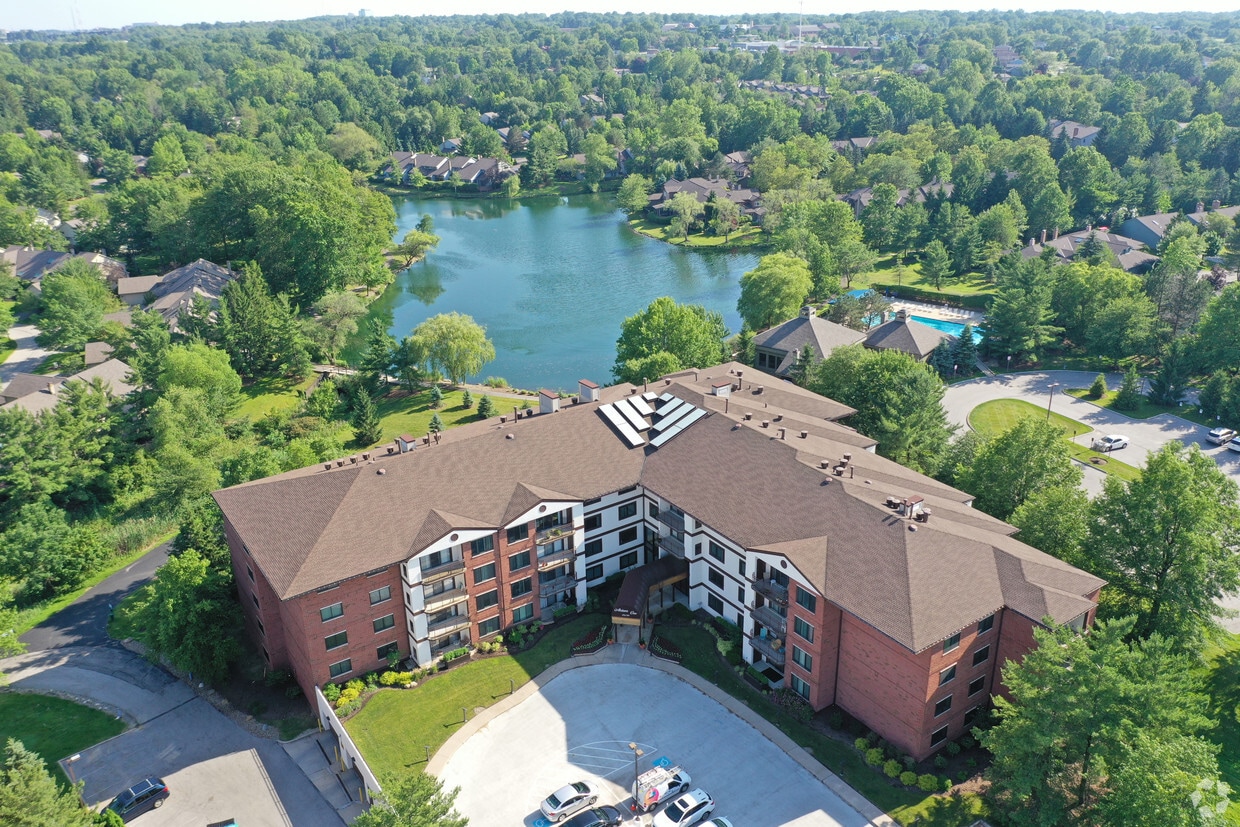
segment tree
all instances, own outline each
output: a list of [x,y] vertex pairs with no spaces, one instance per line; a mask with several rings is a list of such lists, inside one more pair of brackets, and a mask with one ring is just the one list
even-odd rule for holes
[[343,347],[348,338],[357,331],[357,320],[364,316],[366,311],[365,306],[353,291],[337,291],[326,294],[314,304],[314,310],[318,314],[317,323],[325,333],[324,340],[328,353],[328,357],[333,363],[339,349]]
[[423,231],[415,228],[407,232],[398,246],[393,250],[393,254],[403,259],[403,267],[408,268],[417,260],[425,256],[427,252],[437,246],[440,241],[440,237],[432,233]]
[[582,140],[580,148],[585,157],[584,170],[584,179],[587,186],[591,191],[597,191],[599,185],[608,174],[617,167],[616,150],[609,144],[603,135],[596,133],[590,133]]
[[1156,321],[1156,307],[1144,294],[1113,299],[1099,309],[1086,333],[1085,345],[1093,352],[1118,364],[1120,359],[1145,353],[1149,344],[1153,339]]
[[[656,299],[641,312],[627,318],[621,325],[621,333],[616,343],[617,357],[613,372],[618,380],[638,383],[689,367],[705,367],[722,362],[726,356],[723,341],[729,334],[721,315],[698,305],[680,305],[667,296]],[[660,354],[660,359],[650,361],[652,357]]]
[[1017,267],[1015,272],[1002,279],[988,314],[985,341],[986,349],[997,356],[1029,354],[1035,361],[1044,347],[1054,341],[1061,329],[1053,325],[1054,313],[1051,307],[1051,290],[1046,276],[1029,267]]
[[446,428],[438,413],[434,413],[427,428],[431,433],[436,434],[440,433]]
[[1060,427],[1037,416],[1027,416],[1010,429],[990,440],[981,448],[970,467],[957,474],[957,485],[976,495],[975,507],[1002,520],[1006,519],[1034,493],[1050,488],[1079,486],[1083,473],[1072,464],[1067,443]]
[[1021,529],[1018,538],[1028,544],[1057,558],[1076,565],[1082,562],[1082,550],[1087,539],[1090,515],[1090,500],[1080,486],[1057,485],[1033,491],[1012,513],[1007,521]]
[[[1147,750],[1138,742],[1142,735],[1170,746],[1192,738],[1206,724],[1204,702],[1196,672],[1186,657],[1175,655],[1171,642],[1160,636],[1129,643],[1135,623],[1130,619],[1097,622],[1089,635],[1081,635],[1071,628],[1033,629],[1037,646],[1020,661],[1009,660],[1001,672],[1009,696],[993,696],[1000,722],[979,737],[995,758],[987,773],[995,805],[1015,827],[1056,827],[1091,822],[1095,811],[1107,812],[1109,798],[1118,794],[1109,782],[1146,769]],[[1162,785],[1163,778],[1146,773],[1142,794],[1161,797],[1161,806],[1184,806],[1180,784]],[[1193,761],[1207,780],[1217,779],[1217,764]]]
[[174,553],[181,554],[191,549],[198,551],[213,567],[222,569],[229,567],[231,559],[224,532],[222,514],[216,502],[209,496],[186,503],[183,507],[177,535],[173,540],[172,549]]
[[674,234],[681,235],[686,242],[688,233],[705,212],[705,206],[692,194],[685,192],[678,192],[667,203],[667,209],[673,216],[673,220],[677,228]]
[[486,337],[485,328],[478,324],[469,316],[455,312],[434,316],[419,324],[411,335],[424,344],[426,362],[433,371],[443,372],[454,385],[460,385],[467,377],[478,373],[486,363],[495,358],[494,344]]
[[201,390],[216,421],[220,421],[235,408],[240,400],[241,378],[229,363],[228,354],[200,343],[171,346],[164,355],[164,362],[155,381],[156,389],[164,395],[173,387]]
[[353,170],[372,172],[383,151],[382,147],[378,140],[355,123],[344,122],[336,125],[334,129],[326,138],[326,150],[340,163]]
[[1215,600],[1240,588],[1240,566],[1235,551],[1240,540],[1240,510],[1236,483],[1222,472],[1212,458],[1201,453],[1195,445],[1190,450],[1177,443],[1169,443],[1149,457],[1137,480],[1127,483],[1108,476],[1102,496],[1095,501],[1086,552],[1087,568],[1108,580],[1106,611],[1109,615],[1135,614],[1137,620],[1132,633],[1144,638],[1158,633],[1186,648],[1214,629],[1222,611]]
[[936,289],[941,289],[941,281],[951,275],[953,271],[949,254],[942,241],[934,239],[926,247],[923,254],[921,269],[923,279],[933,284]]
[[103,315],[119,306],[119,302],[108,288],[99,269],[79,259],[73,259],[43,278],[42,283],[39,342],[46,347],[69,351],[82,349],[87,342],[95,338],[102,324]]
[[653,182],[645,176],[635,173],[625,177],[617,193],[617,204],[630,218],[639,216],[645,212],[649,205],[649,195],[653,190]]
[[1133,411],[1138,409],[1141,401],[1140,384],[1140,378],[1134,365],[1130,365],[1125,373],[1124,378],[1113,404],[1114,408],[1121,411]]
[[917,470],[929,473],[937,468],[954,428],[949,425],[942,404],[944,385],[932,368],[901,352],[890,350],[874,351],[859,344],[835,349],[811,369],[806,384],[806,388],[856,409],[857,413],[849,418],[849,424],[862,433],[879,441],[878,453]]
[[520,192],[520,180],[519,175],[509,175],[503,179],[500,189],[503,196],[508,199],[512,199],[517,198]]
[[740,208],[736,203],[726,198],[716,198],[713,194],[709,205],[713,210],[713,216],[710,220],[711,231],[716,235],[725,235],[725,241],[730,240],[730,233],[738,227],[741,217]]
[[431,387],[431,398],[430,407],[433,409],[438,408],[442,405],[443,399],[443,393],[438,384],[433,384]]
[[1234,332],[1240,329],[1240,282],[1229,285],[1207,305],[1197,326],[1194,351],[1198,365],[1207,370],[1221,366],[1240,366],[1240,339]]
[[226,284],[221,294],[218,314],[220,339],[237,372],[248,379],[296,374],[308,369],[309,361],[302,336],[293,311],[286,298],[272,296],[258,265],[247,264],[239,277]]
[[871,200],[862,211],[860,219],[864,230],[864,241],[871,247],[883,252],[889,252],[896,224],[896,214],[898,207],[899,194],[894,184],[882,183],[873,187]]
[[179,175],[187,170],[188,164],[180,141],[175,135],[167,135],[155,141],[146,165],[146,173],[153,177],[173,177]]
[[1184,736],[1165,738],[1137,731],[1127,747],[1126,761],[1108,777],[1109,793],[1097,803],[1097,823],[1105,827],[1221,827],[1228,822],[1225,816],[1229,802],[1230,785],[1218,780],[1217,748],[1203,739]]
[[1185,394],[1190,374],[1190,365],[1185,341],[1181,339],[1170,343],[1163,353],[1159,369],[1151,381],[1148,396],[1151,403],[1164,406],[1176,406],[1180,404]]
[[0,822],[11,827],[45,827],[50,824],[59,827],[86,827],[94,823],[93,813],[81,805],[77,793],[62,789],[49,772],[43,759],[16,739],[10,738],[6,741],[5,760],[0,772]]
[[741,279],[741,292],[737,308],[743,320],[756,330],[764,330],[774,325],[796,316],[813,286],[812,276],[805,262],[787,253],[775,253],[762,257],[755,269],[744,274]]
[[494,403],[488,395],[484,395],[479,398],[477,413],[479,419],[486,419],[496,415],[496,411]]
[[422,771],[415,774],[405,774],[397,781],[386,786],[377,803],[353,821],[354,827],[467,827],[469,821],[455,812],[454,805],[459,788],[445,793],[439,780]]
[[467,410],[472,408],[474,404],[474,400],[471,392],[467,389],[465,389],[462,394],[462,407]]
[[357,396],[351,421],[354,431],[355,441],[360,445],[369,446],[378,442],[382,436],[382,424],[373,400],[368,393],[362,392]]
[[841,240],[829,248],[839,275],[844,281],[845,290],[851,289],[851,282],[854,277],[872,269],[877,259],[876,253],[859,239],[849,237]]
[[214,568],[204,555],[193,549],[174,556],[158,570],[154,582],[140,591],[131,610],[134,626],[140,639],[154,653],[167,658],[175,666],[211,683],[223,680],[240,652],[238,641],[242,633],[231,568]]

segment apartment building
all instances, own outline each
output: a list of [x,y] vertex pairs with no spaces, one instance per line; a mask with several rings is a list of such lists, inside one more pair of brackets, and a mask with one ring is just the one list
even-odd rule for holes
[[[874,441],[841,424],[853,409],[734,363],[671,375],[651,387],[582,385],[572,404],[549,404],[450,430],[436,444],[405,441],[361,455],[218,491],[247,626],[273,668],[290,668],[303,688],[376,670],[392,650],[425,665],[446,651],[585,601],[588,591],[618,571],[658,571],[658,585],[672,584],[687,605],[727,619],[743,629],[745,658],[778,677],[817,709],[836,704],[903,749],[920,758],[961,733],[1000,687],[1000,666],[1033,646],[1032,630],[1045,619],[1082,626],[1091,623],[1102,581],[1019,542],[1013,527],[969,507],[971,496],[876,455]],[[644,620],[645,608],[615,607],[620,623]]]

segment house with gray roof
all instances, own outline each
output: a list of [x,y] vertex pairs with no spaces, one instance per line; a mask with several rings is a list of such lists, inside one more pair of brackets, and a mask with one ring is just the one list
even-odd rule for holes
[[1116,228],[1118,235],[1132,239],[1139,245],[1143,245],[1152,250],[1157,249],[1170,226],[1180,216],[1177,212],[1166,213],[1137,216],[1127,219]]
[[123,263],[98,252],[71,253],[37,249],[27,246],[14,245],[6,248],[0,253],[0,261],[9,263],[13,268],[14,275],[36,289],[45,275],[58,269],[76,258],[98,268],[102,276],[110,283],[114,284],[118,279],[127,276],[127,271]]
[[1061,235],[1057,233],[1047,240],[1044,232],[1042,241],[1031,240],[1021,251],[1022,259],[1038,258],[1045,250],[1053,250],[1056,262],[1065,263],[1073,260],[1080,246],[1092,237],[1106,246],[1115,256],[1121,268],[1131,273],[1145,273],[1159,260],[1158,256],[1148,252],[1143,243],[1133,238],[1087,227],[1085,229]]
[[306,692],[327,681],[345,681],[383,666],[390,652],[425,666],[454,648],[473,644],[585,600],[612,575],[623,572],[622,599],[610,608],[614,625],[647,633],[657,594],[740,627],[742,659],[773,674],[817,711],[837,704],[906,754],[922,759],[965,733],[1002,685],[1002,666],[1030,650],[1033,630],[1048,619],[1083,630],[1092,621],[1104,581],[1020,542],[1014,527],[970,507],[972,496],[876,454],[874,441],[847,427],[853,409],[735,362],[671,374],[645,386],[580,384],[578,397],[532,411],[507,413],[442,432],[441,439],[385,444],[338,460],[217,491],[246,628],[272,669],[289,669]]
[[799,362],[802,350],[807,344],[812,350],[817,361],[825,358],[837,347],[855,344],[864,340],[867,335],[817,316],[812,307],[805,306],[798,317],[756,334],[754,338],[755,356],[755,365],[758,369],[777,376],[786,377]]
[[239,276],[238,272],[202,259],[165,273],[149,291],[154,294],[154,299],[147,309],[159,312],[174,332],[179,331],[179,316],[193,305],[195,297],[202,297],[213,306],[217,305],[225,285]]
[[911,318],[906,310],[898,310],[895,318],[873,328],[865,335],[864,346],[876,350],[897,350],[905,353],[922,362],[926,361],[941,342],[955,340],[954,335],[937,329]]
[[1048,124],[1050,140],[1055,141],[1065,137],[1072,147],[1092,146],[1101,131],[1100,127],[1086,125],[1073,121],[1067,120],[1051,119]]
[[20,409],[32,414],[38,414],[55,408],[66,385],[75,382],[91,382],[97,379],[101,381],[107,391],[117,398],[128,395],[135,387],[127,382],[131,369],[128,364],[118,359],[108,359],[69,376],[25,374],[16,374],[0,393],[0,409]]

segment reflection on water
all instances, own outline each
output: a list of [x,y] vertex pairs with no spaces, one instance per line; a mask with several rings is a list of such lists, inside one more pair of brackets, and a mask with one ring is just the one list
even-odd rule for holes
[[496,347],[498,357],[484,369],[484,375],[503,376],[516,386],[575,389],[579,377],[608,383],[621,321],[663,294],[721,312],[733,332],[741,325],[735,308],[741,274],[757,265],[756,254],[688,251],[629,232],[610,194],[520,202],[498,199],[468,200],[396,198],[398,239],[428,213],[442,242],[427,258],[400,274],[394,284],[373,305],[368,317],[390,320],[389,330],[398,340],[431,315],[455,310],[472,316],[486,328]]

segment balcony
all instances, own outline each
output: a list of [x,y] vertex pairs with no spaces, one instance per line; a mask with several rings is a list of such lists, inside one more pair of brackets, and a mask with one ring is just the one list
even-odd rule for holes
[[470,644],[470,640],[468,634],[455,634],[433,643],[431,647],[431,652],[433,658],[445,652]]
[[676,557],[684,559],[685,555],[685,550],[683,541],[670,535],[659,537],[658,546],[659,548]]
[[766,605],[752,610],[751,616],[756,622],[781,635],[785,635],[787,631],[787,619]]
[[540,582],[539,587],[540,595],[556,594],[575,587],[577,580],[571,576],[562,576],[546,582]]
[[763,638],[759,636],[754,636],[749,640],[755,652],[759,653],[767,661],[781,668],[785,665],[785,655],[783,647],[776,649],[769,638]]
[[789,597],[788,588],[780,585],[772,580],[755,578],[751,580],[755,592],[777,603],[784,605],[788,604]]
[[656,519],[662,524],[679,531],[684,531],[685,527],[685,517],[683,513],[679,513],[669,510],[660,510]]
[[564,524],[549,527],[535,532],[535,545],[546,545],[563,538],[571,538],[574,533],[574,527],[570,524]]
[[538,558],[537,563],[537,568],[539,572],[550,570],[562,565],[572,560],[576,557],[576,550],[570,546],[570,547],[557,551],[552,552]]
[[445,634],[455,630],[468,627],[470,622],[468,615],[454,615],[428,624],[428,635],[432,636]]
[[421,570],[421,578],[422,582],[428,582],[439,580],[465,570],[466,565],[464,560],[450,560],[433,567]]
[[468,593],[465,588],[458,588],[435,594],[428,594],[424,595],[424,610],[431,611],[449,606],[453,604],[461,602],[467,599]]

